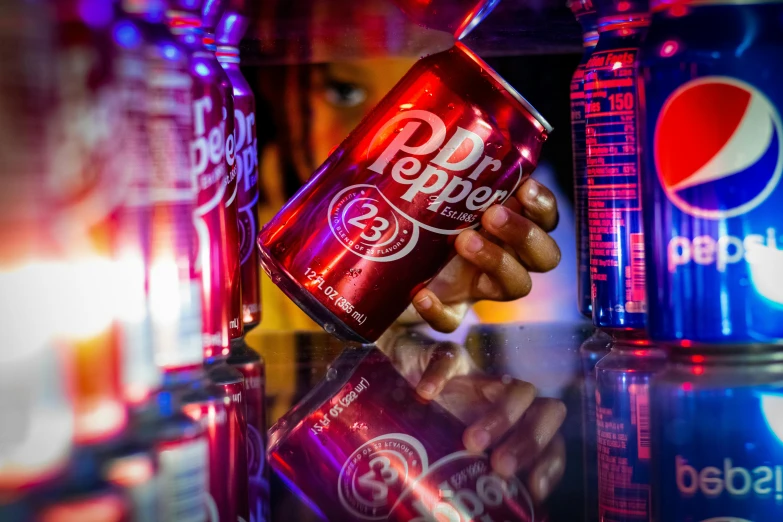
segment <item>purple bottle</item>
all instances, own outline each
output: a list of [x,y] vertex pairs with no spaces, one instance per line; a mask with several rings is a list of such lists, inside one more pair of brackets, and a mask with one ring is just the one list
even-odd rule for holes
[[232,297],[239,286],[239,244],[235,211],[236,173],[233,128],[234,120],[233,102],[230,85],[214,53],[205,46],[202,18],[211,23],[216,16],[205,12],[214,2],[207,4],[202,0],[172,0],[166,16],[169,26],[179,42],[187,46],[192,58],[190,71],[193,80],[192,99],[193,130],[189,147],[191,173],[197,184],[197,204],[195,215],[199,255],[199,269],[202,279],[202,337],[204,358],[209,359],[228,355],[230,338],[241,335],[241,323],[237,297]]
[[254,327],[261,321],[261,311],[258,250],[254,246],[259,229],[257,207],[259,194],[258,185],[258,160],[255,119],[256,109],[255,97],[247,81],[242,74],[239,66],[240,59],[238,46],[250,22],[244,15],[244,0],[233,0],[216,29],[217,57],[233,85],[235,116],[235,138],[236,160],[238,171],[238,211],[239,221],[242,300],[242,317],[246,331]]

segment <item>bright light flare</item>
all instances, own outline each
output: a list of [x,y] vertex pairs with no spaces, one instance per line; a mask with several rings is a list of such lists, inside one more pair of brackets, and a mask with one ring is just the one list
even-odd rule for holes
[[763,415],[769,428],[783,444],[783,395],[770,393],[761,395],[761,407]]
[[783,251],[773,246],[755,243],[747,250],[746,257],[748,261],[750,276],[753,286],[760,295],[777,305],[783,305],[783,269]]
[[164,257],[153,261],[150,269],[149,282],[149,310],[154,323],[174,323],[180,318],[180,292],[179,269],[174,258]]

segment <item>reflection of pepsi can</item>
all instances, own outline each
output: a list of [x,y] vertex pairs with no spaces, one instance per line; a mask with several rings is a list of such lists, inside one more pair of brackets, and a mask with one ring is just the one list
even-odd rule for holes
[[586,125],[589,255],[593,322],[598,328],[644,328],[646,312],[644,246],[641,218],[641,171],[638,144],[639,129],[637,113],[638,97],[636,69],[638,51],[649,24],[646,2],[601,0],[596,3],[598,18],[599,42],[588,61],[584,82]]
[[570,88],[570,102],[572,133],[572,143],[575,197],[575,226],[577,233],[577,305],[580,313],[591,318],[592,310],[589,270],[589,249],[587,184],[586,159],[584,80],[586,65],[598,41],[596,12],[590,0],[571,0],[569,6],[583,30],[583,56],[572,77]]
[[649,382],[652,375],[663,369],[666,360],[664,352],[643,339],[623,339],[614,342],[610,353],[596,364],[596,407],[599,507],[599,520],[606,522],[649,522],[651,514],[650,483],[651,450],[650,442],[649,399]]
[[651,391],[652,407],[654,520],[659,522],[682,521],[739,521],[770,522],[783,520],[783,352],[772,356],[722,357],[695,355],[679,360],[675,357],[666,370],[653,379]]
[[783,3],[717,3],[680,1],[655,5],[652,25],[642,53],[641,67],[646,108],[645,160],[648,174],[645,178],[645,222],[649,257],[648,286],[651,300],[649,330],[655,340],[681,343],[721,343],[778,342],[783,340],[783,254],[778,247],[783,201],[783,190],[779,186],[783,163],[783,127],[779,112],[783,105]]
[[612,338],[603,331],[596,329],[594,333],[582,343],[579,350],[583,373],[582,390],[582,412],[583,448],[585,521],[594,522],[598,520],[597,452],[596,433],[596,375],[595,368],[597,363],[608,354],[612,345]]

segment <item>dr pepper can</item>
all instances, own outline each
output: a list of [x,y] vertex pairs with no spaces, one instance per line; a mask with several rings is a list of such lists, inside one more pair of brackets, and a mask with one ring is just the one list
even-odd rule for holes
[[422,58],[381,101],[261,232],[258,241],[262,265],[275,283],[328,332],[346,340],[373,341],[407,308],[416,292],[428,283],[454,255],[453,244],[460,231],[479,227],[482,214],[493,204],[505,202],[535,168],[542,145],[552,128],[536,110],[496,73],[463,44],[458,43],[449,50]]

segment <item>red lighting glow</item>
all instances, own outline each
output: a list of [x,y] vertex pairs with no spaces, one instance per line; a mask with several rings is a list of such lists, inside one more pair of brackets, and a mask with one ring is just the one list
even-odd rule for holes
[[702,363],[705,361],[705,357],[702,355],[695,355],[691,357],[691,361],[694,363]]
[[678,42],[671,40],[667,40],[669,41],[664,42],[659,53],[661,57],[667,58],[672,56],[678,52],[679,46]]
[[694,366],[692,369],[692,373],[695,375],[702,375],[704,372],[704,367],[702,366]]
[[154,466],[149,457],[142,456],[130,457],[122,460],[110,468],[108,472],[108,480],[112,483],[119,486],[128,487],[145,483],[154,477]]
[[688,12],[688,6],[681,4],[677,4],[672,6],[669,10],[669,15],[673,17],[680,17],[685,16]]
[[681,387],[682,387],[683,391],[690,392],[692,389],[692,385],[690,382],[686,382],[684,383],[683,383]]
[[628,11],[631,7],[632,6],[631,2],[623,0],[623,1],[618,2],[617,7],[617,8],[619,12],[624,12]]
[[681,341],[681,346],[684,348],[688,348],[692,347],[692,342],[688,340],[685,340]]

